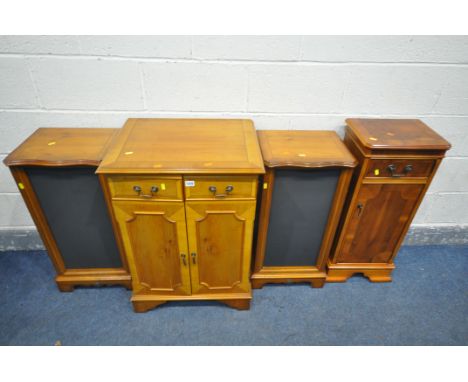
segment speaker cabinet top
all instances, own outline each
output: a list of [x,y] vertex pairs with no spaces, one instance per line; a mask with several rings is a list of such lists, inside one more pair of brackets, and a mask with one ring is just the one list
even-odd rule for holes
[[262,130],[257,132],[264,160],[264,164],[268,167],[295,167],[310,168],[333,167],[354,167],[358,164],[356,160],[343,143],[337,134],[333,131],[289,130]]
[[6,166],[72,166],[81,165],[98,166],[104,154],[106,147],[118,129],[106,128],[39,128],[3,160]]
[[236,119],[128,119],[116,138],[110,146],[97,172],[102,173],[173,174],[260,174],[264,173],[263,161],[252,121]]
[[445,151],[451,147],[450,143],[421,121],[417,119],[359,119],[351,118],[346,120],[348,127],[348,131],[354,136],[361,146],[368,150],[383,150],[387,149],[398,150],[422,150]]

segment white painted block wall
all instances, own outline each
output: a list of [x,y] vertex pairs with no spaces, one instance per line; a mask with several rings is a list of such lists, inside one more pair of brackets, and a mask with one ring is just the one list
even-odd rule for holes
[[[38,127],[120,127],[128,117],[199,117],[252,118],[258,129],[335,129],[341,133],[347,117],[375,117],[420,118],[453,144],[416,216],[414,225],[426,226],[449,225],[468,225],[468,37],[432,36],[207,36],[0,36],[0,161]],[[32,228],[33,224],[7,168],[0,165],[0,229]]]

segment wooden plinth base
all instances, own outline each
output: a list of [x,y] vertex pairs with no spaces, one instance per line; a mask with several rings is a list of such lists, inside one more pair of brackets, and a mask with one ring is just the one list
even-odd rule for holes
[[391,274],[394,268],[395,268],[393,264],[385,264],[378,266],[370,264],[354,264],[350,265],[334,264],[329,264],[328,267],[327,282],[346,282],[349,278],[355,274],[362,274],[372,282],[391,282],[392,280]]
[[121,285],[130,290],[132,289],[131,275],[122,269],[105,269],[101,270],[97,269],[86,269],[82,270],[76,269],[78,270],[66,270],[63,274],[56,276],[55,280],[59,290],[62,292],[72,292],[76,286],[105,285]]
[[277,284],[300,283],[310,283],[311,287],[316,288],[321,288],[324,286],[326,279],[322,278],[290,279],[267,279],[261,278],[263,279],[252,279],[251,281],[253,289],[261,289],[266,284]]
[[71,284],[61,283],[57,283],[57,286],[60,292],[70,292],[74,291],[74,289],[75,285]]
[[134,294],[131,299],[133,306],[135,312],[139,313],[146,312],[170,301],[218,301],[232,308],[240,310],[248,310],[250,307],[250,302],[252,298],[251,290],[246,293],[224,294],[204,294],[179,296],[177,295],[162,295],[140,294]]
[[255,289],[261,289],[266,284],[271,284],[304,283],[309,283],[314,288],[321,288],[324,286],[326,279],[326,273],[317,269],[311,269],[312,267],[305,269],[302,267],[265,267],[258,271],[252,274],[251,279],[252,287]]
[[132,301],[134,312],[139,313],[143,313],[155,308],[160,305],[164,304],[168,301]]
[[250,308],[250,304],[251,300],[249,299],[237,299],[233,300],[216,300],[232,308],[234,308],[238,310],[249,310]]
[[[143,313],[153,309],[168,302],[167,300],[160,300],[156,301],[132,301],[134,312],[139,313]],[[250,310],[250,299],[231,299],[229,300],[215,300],[232,308],[240,310]]]

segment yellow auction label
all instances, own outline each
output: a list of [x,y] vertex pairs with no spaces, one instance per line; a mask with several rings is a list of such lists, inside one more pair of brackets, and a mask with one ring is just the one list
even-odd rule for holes
[[23,184],[24,183],[19,182],[21,183],[18,183],[18,185],[19,189],[23,190],[25,188]]

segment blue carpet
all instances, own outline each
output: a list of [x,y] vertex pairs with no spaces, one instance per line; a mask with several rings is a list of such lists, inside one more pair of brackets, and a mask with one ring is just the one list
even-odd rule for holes
[[45,252],[0,252],[0,345],[52,345],[59,340],[64,345],[468,345],[468,246],[427,246],[422,247],[403,247],[398,257],[392,283],[374,284],[361,277],[354,277],[344,284],[326,284],[323,289],[313,289],[306,285],[271,285],[255,291],[250,311],[237,311],[215,302],[171,302],[147,313],[134,314],[129,300],[132,293],[120,287],[78,287],[73,293],[59,293],[53,280],[53,269]]

